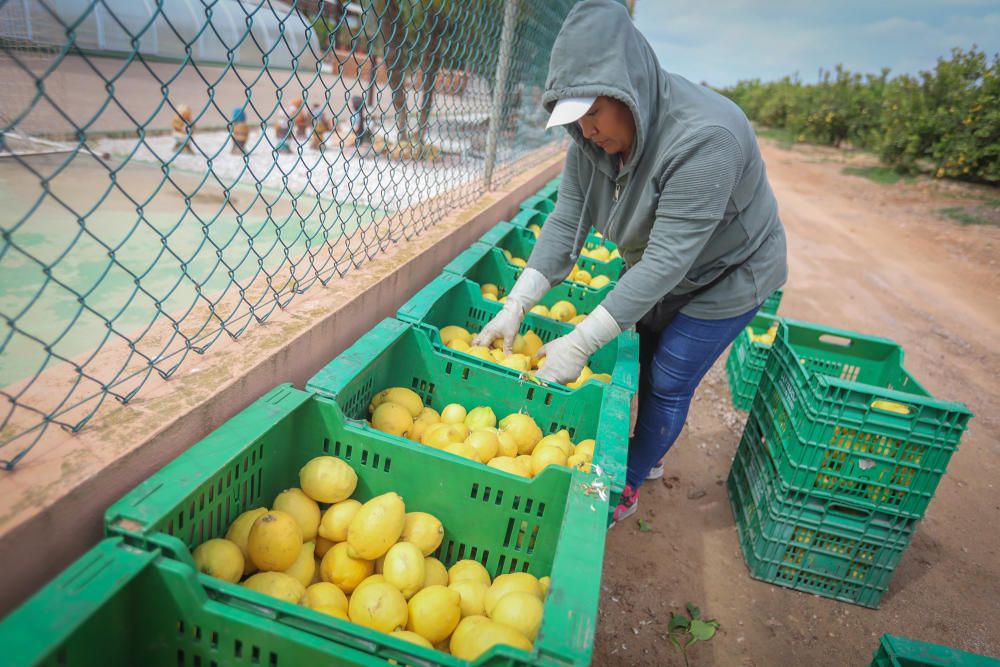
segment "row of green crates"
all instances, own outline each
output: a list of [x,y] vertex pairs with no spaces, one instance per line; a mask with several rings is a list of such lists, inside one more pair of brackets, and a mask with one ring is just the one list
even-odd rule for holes
[[944,646],[893,635],[883,635],[874,653],[870,667],[1000,667],[1000,660]]
[[[285,384],[274,389],[137,487],[105,513],[105,539],[0,624],[6,658],[19,665],[170,665],[276,664],[383,665],[389,661],[413,665],[461,665],[467,662],[197,572],[190,552],[206,540],[224,535],[230,523],[245,510],[268,505],[280,491],[297,485],[297,470],[316,455],[335,455],[348,463],[359,476],[354,498],[364,501],[391,490],[401,494],[409,511],[427,511],[442,520],[446,535],[434,555],[447,565],[466,558],[480,561],[493,576],[518,570],[552,578],[541,629],[531,652],[500,646],[478,659],[476,665],[589,665],[595,631],[606,527],[615,488],[624,476],[632,385],[637,384],[634,351],[627,337],[594,355],[594,370],[611,372],[613,383],[590,382],[572,391],[561,385],[542,386],[494,364],[442,347],[436,323],[455,315],[470,328],[482,326],[494,313],[468,281],[446,274],[432,285],[449,287],[431,299],[425,291],[401,309],[399,316],[414,315],[414,321],[384,320],[310,379],[304,392]],[[371,428],[366,408],[376,392],[390,386],[410,387],[430,406],[489,404],[499,417],[525,409],[547,433],[566,428],[574,440],[595,438],[595,475],[573,469],[548,467],[533,479],[525,479]],[[545,341],[569,331],[568,325],[540,318],[530,324]]]
[[[521,227],[509,222],[501,222],[483,235],[477,243],[509,252],[513,257],[525,260],[530,256],[537,239],[534,232],[526,227]],[[581,255],[577,261],[577,267],[588,272],[593,276],[601,275],[609,278],[612,282],[617,281],[622,271],[623,261],[621,257],[603,260]],[[604,245],[609,251],[617,249],[615,245],[592,230],[584,241],[584,249],[591,250]],[[507,260],[512,267],[520,268],[515,264]]]
[[912,534],[927,507],[972,415],[965,405],[934,399],[904,367],[902,347],[890,340],[786,319],[757,319],[756,334],[777,323],[773,343],[747,347],[743,365],[762,347],[766,352],[751,401],[751,410],[727,484],[744,555],[753,576],[774,583],[876,608]]

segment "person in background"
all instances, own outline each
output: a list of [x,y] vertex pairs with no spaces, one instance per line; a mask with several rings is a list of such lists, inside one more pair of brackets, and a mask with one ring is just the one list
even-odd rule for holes
[[572,141],[567,153],[556,207],[545,222],[530,258],[501,311],[480,331],[473,344],[486,345],[501,337],[509,350],[524,314],[572,270],[591,226],[617,245],[626,267],[619,280],[597,307],[569,333],[544,345],[537,355],[547,359],[536,375],[538,380],[565,383],[576,378],[591,355],[633,325],[640,335],[640,382],[637,421],[629,443],[627,479],[613,518],[616,522],[636,512],[641,484],[650,476],[662,475],[662,459],[682,431],[694,391],[707,371],[787,275],[785,235],[754,132],[742,110],[723,96],[662,69],[649,43],[635,27],[625,7],[611,0],[585,0],[570,11],[554,43],[542,103],[549,113],[548,127],[564,126]]
[[176,112],[172,122],[173,151],[181,150],[187,153],[194,153],[191,140],[196,127],[192,121],[193,117],[193,111],[187,104],[181,104],[176,107]]
[[365,112],[364,98],[360,96],[352,96],[350,100],[349,106],[351,113],[350,119],[351,125],[351,129],[354,139],[354,144],[356,148],[370,142],[370,133],[367,124]]
[[249,126],[246,120],[246,114],[243,107],[236,107],[233,111],[231,121],[232,127],[231,134],[233,141],[232,153],[246,154],[246,143],[249,137]]
[[331,126],[326,116],[323,112],[322,106],[318,103],[314,103],[310,108],[310,116],[312,120],[312,134],[310,140],[310,144],[311,148],[322,151],[325,147],[325,141],[327,134],[331,131]]
[[293,153],[290,144],[293,134],[293,121],[297,108],[292,105],[288,107],[280,110],[276,115],[276,120],[272,127],[275,139],[274,149],[275,153]]

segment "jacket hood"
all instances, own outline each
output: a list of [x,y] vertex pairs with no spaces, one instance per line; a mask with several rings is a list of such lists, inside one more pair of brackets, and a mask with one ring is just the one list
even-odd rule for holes
[[[661,113],[667,85],[666,77],[649,43],[637,29],[624,6],[611,0],[586,0],[573,8],[562,25],[552,49],[546,86],[542,102],[547,111],[551,112],[557,100],[567,97],[608,96],[616,99],[629,106],[635,120],[636,132],[635,144],[623,171],[628,171],[639,159]],[[591,142],[583,138],[579,125],[575,122],[564,125],[570,135],[592,162],[605,172],[611,171],[611,158]]]

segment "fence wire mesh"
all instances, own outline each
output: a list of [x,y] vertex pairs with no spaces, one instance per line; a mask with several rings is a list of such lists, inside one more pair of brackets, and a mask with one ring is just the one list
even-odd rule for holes
[[220,337],[238,337],[307,290],[333,282],[393,245],[411,238],[526,165],[558,149],[562,134],[545,130],[540,100],[552,42],[573,0],[371,0],[367,2],[282,2],[257,0],[0,0],[0,191],[2,195],[0,260],[0,390],[5,402],[0,430],[0,464],[10,470],[55,427],[80,430],[108,398],[127,404],[151,377],[171,378],[192,354],[205,354]]

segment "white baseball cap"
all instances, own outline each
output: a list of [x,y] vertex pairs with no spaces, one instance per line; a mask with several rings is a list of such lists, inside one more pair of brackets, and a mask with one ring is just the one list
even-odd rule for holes
[[556,103],[547,122],[546,129],[560,125],[564,125],[576,121],[587,112],[596,100],[596,96],[590,97],[571,97],[559,99]]

